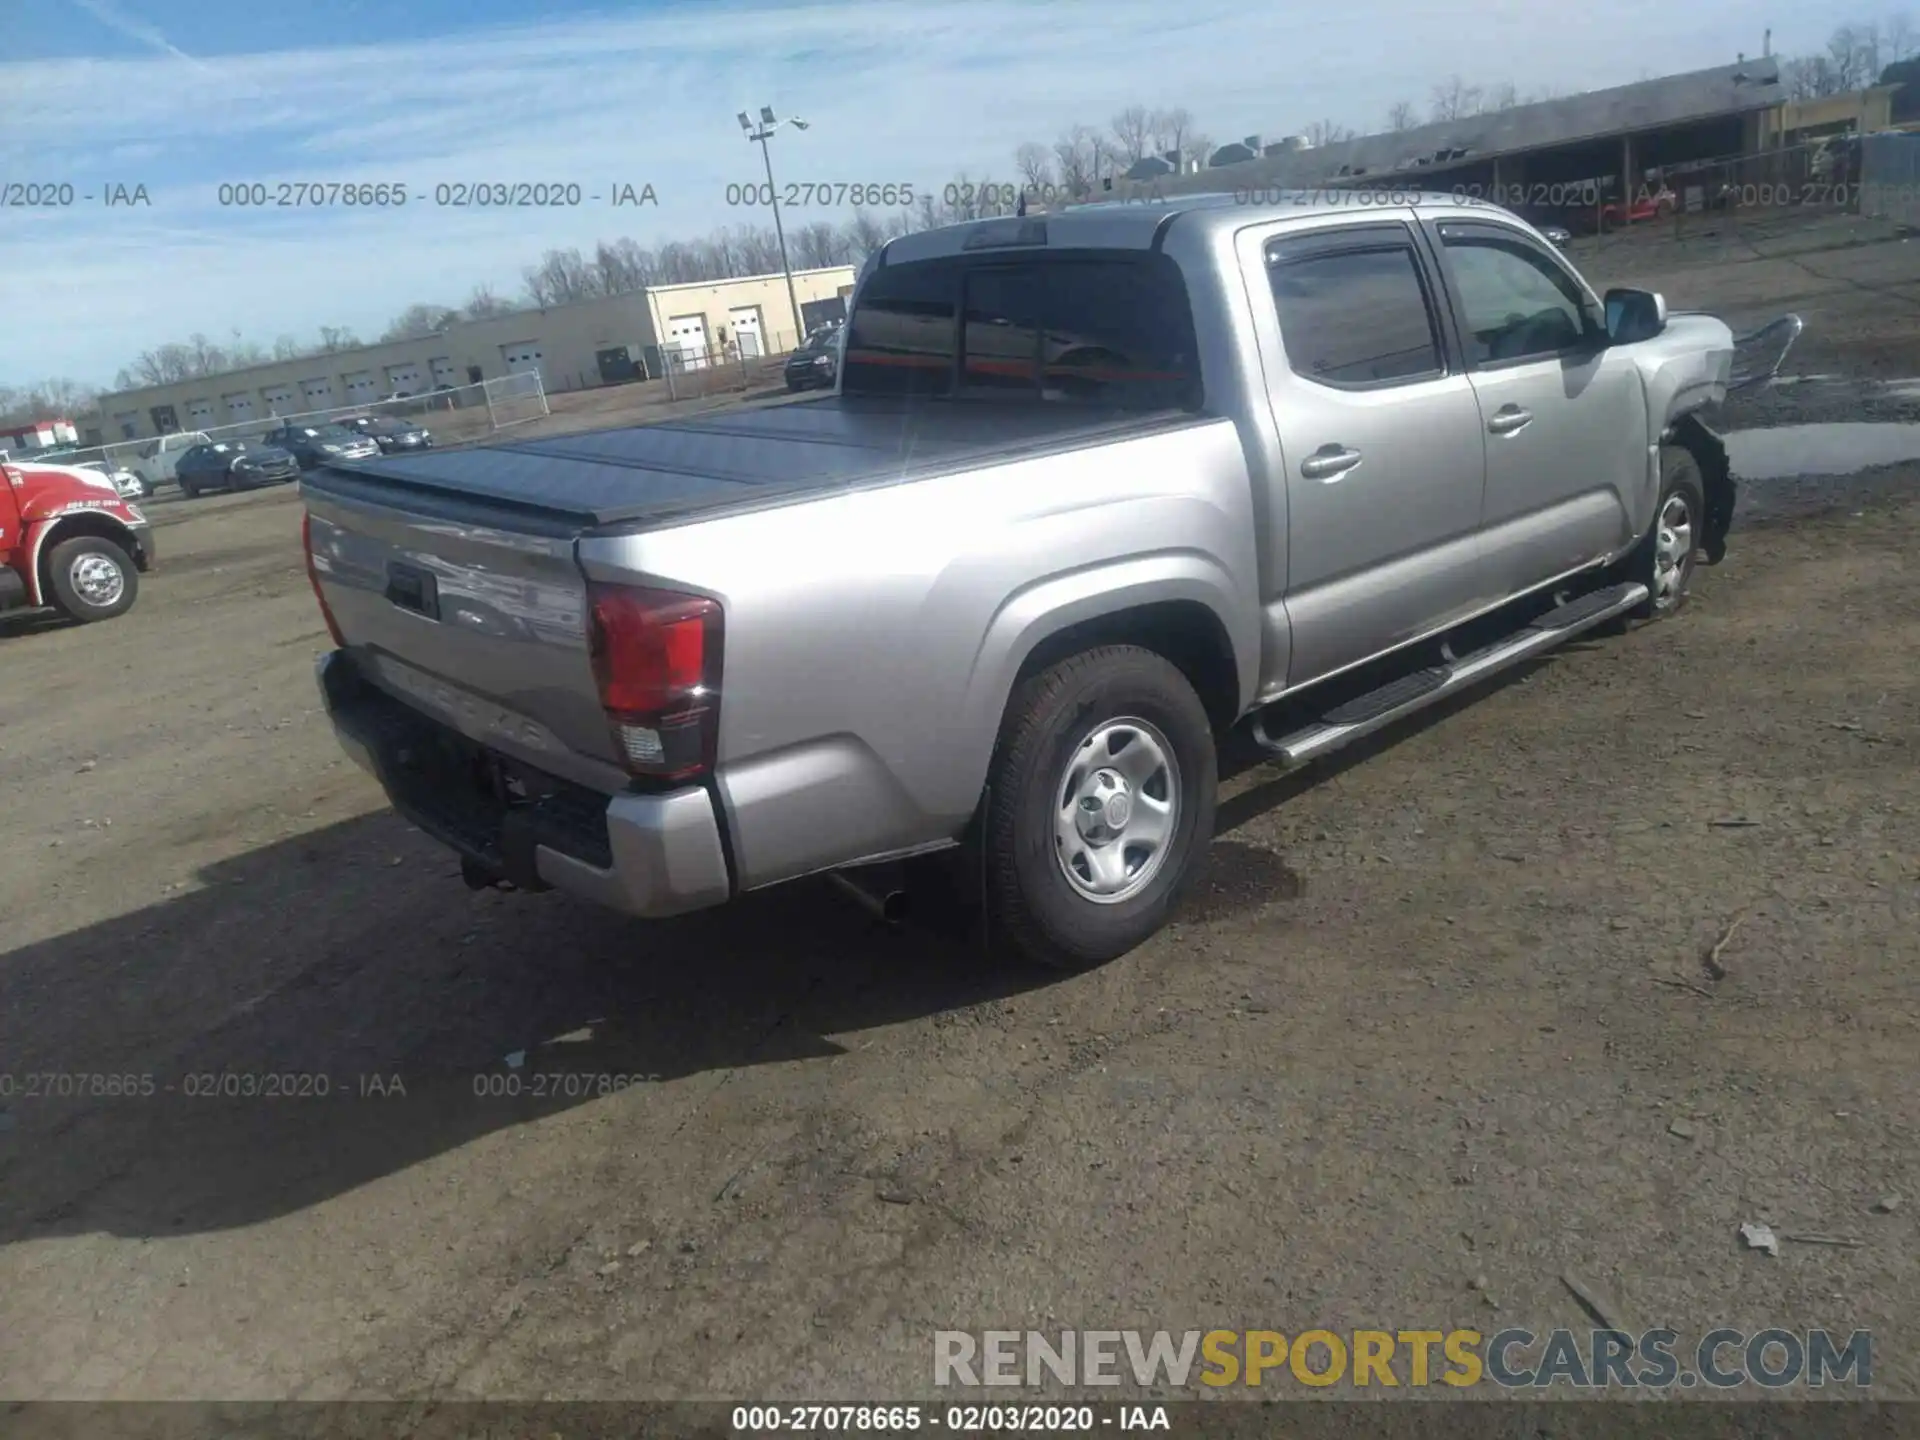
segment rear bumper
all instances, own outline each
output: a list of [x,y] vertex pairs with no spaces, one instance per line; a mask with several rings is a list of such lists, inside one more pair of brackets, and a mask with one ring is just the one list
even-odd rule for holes
[[323,655],[318,666],[319,686],[338,740],[349,757],[380,782],[395,810],[483,872],[528,889],[559,889],[637,917],[662,919],[728,901],[732,888],[713,801],[706,789],[690,788],[665,794],[604,796],[546,775],[552,790],[536,801],[507,802],[482,788],[461,758],[479,764],[486,751],[366,682],[344,651]]

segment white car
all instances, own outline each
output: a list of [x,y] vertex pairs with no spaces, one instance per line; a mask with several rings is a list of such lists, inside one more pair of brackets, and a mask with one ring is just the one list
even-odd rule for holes
[[205,431],[170,432],[149,442],[140,449],[137,471],[151,493],[163,484],[177,482],[176,469],[180,457],[195,446],[212,443]]
[[125,499],[144,499],[152,493],[151,488],[138,472],[105,461],[87,461],[79,464],[76,468],[90,470],[104,475],[110,480],[121,497]]

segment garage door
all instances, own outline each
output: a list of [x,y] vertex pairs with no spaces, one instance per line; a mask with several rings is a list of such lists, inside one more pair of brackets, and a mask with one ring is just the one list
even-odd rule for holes
[[210,400],[195,400],[187,403],[188,428],[193,429],[205,428],[214,424],[214,406]]
[[290,386],[265,387],[262,393],[270,413],[281,416],[297,413],[298,403],[295,390]]
[[377,397],[378,387],[373,371],[363,371],[348,374],[343,376],[348,403],[358,403]]
[[429,361],[434,386],[439,387],[452,387],[460,384],[458,369],[449,357],[437,357]]
[[390,391],[406,393],[410,395],[420,393],[425,387],[419,367],[413,364],[386,367],[386,374]]
[[234,422],[245,422],[255,418],[254,398],[249,391],[222,396],[229,419]]
[[705,367],[708,336],[704,314],[669,318],[668,326],[668,348],[678,351],[681,368],[692,369]]
[[501,347],[508,374],[521,373],[540,373],[543,355],[538,342],[524,341]]
[[763,354],[765,349],[762,337],[761,314],[760,306],[732,308],[729,313],[730,331],[738,347],[738,353],[743,358],[752,358]]
[[305,379],[301,383],[302,393],[309,409],[317,409],[329,407],[335,403],[333,383],[330,377]]

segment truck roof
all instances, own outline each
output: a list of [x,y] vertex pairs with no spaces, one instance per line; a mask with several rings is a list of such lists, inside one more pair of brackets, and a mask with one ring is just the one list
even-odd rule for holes
[[[1272,187],[1094,203],[1061,210],[975,220],[897,237],[881,250],[880,266],[958,255],[969,251],[1030,248],[1151,249],[1168,221],[1178,216],[1213,233],[1265,221],[1308,218],[1331,213],[1386,214],[1401,218],[1417,209],[1456,217],[1502,210],[1488,203],[1445,194],[1409,191],[1318,190]],[[1363,201],[1362,193],[1382,194],[1378,202]]]

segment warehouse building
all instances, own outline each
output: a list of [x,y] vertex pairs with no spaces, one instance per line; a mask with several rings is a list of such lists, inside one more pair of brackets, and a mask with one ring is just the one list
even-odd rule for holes
[[793,272],[791,301],[783,273],[654,287],[618,296],[452,324],[433,335],[324,353],[103,396],[81,436],[81,444],[98,445],[373,402],[386,396],[470,385],[519,373],[536,372],[550,393],[660,376],[668,365],[689,370],[728,359],[781,353],[797,344],[792,305],[797,299],[802,333],[843,315],[856,277],[851,266]]
[[1179,169],[1171,160],[1148,160],[1111,183],[1103,200],[1144,200],[1186,193],[1294,191],[1324,187],[1385,186],[1464,194],[1558,209],[1569,195],[1594,193],[1604,200],[1635,190],[1650,173],[1756,153],[1780,143],[1780,113],[1789,101],[1776,58],[1760,58],[1724,66],[1314,146],[1295,136],[1267,145],[1256,135],[1218,151],[1206,170]]

